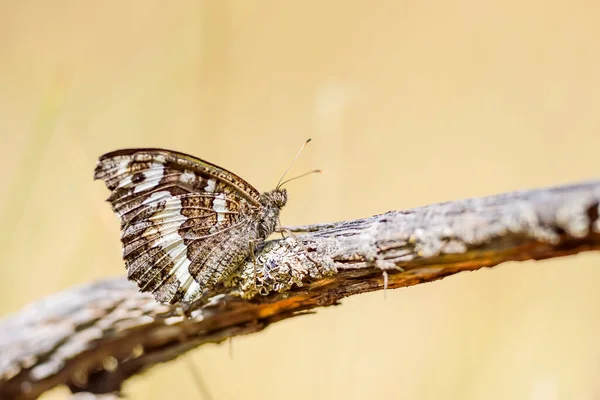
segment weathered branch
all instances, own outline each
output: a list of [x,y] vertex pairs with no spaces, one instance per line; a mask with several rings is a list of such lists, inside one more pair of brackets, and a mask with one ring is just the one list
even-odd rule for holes
[[123,380],[157,363],[169,360],[203,343],[224,341],[228,337],[260,331],[273,322],[308,312],[317,307],[335,304],[345,296],[382,289],[386,279],[390,289],[435,280],[458,272],[493,266],[503,262],[557,257],[600,248],[600,181],[575,185],[505,194],[485,198],[456,201],[404,211],[397,211],[359,220],[307,227],[310,232],[298,237],[268,242],[257,256],[256,272],[253,262],[248,263],[239,274],[211,293],[210,302],[192,313],[192,318],[185,318],[180,307],[157,304],[151,295],[139,293],[136,286],[121,277],[75,287],[32,304],[0,322],[0,398],[34,398],[56,385],[67,384],[73,392],[107,393],[119,391]]

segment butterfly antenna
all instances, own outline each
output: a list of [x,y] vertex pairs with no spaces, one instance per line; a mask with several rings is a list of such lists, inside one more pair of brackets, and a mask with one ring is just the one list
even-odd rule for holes
[[289,182],[303,177],[313,173],[322,173],[322,170],[320,170],[316,169],[318,170],[313,170],[302,174],[298,176],[286,180],[280,184],[278,184],[277,188],[278,188]]
[[285,176],[289,171],[299,156],[306,146],[311,140],[309,137],[301,147],[293,160],[283,174],[277,184],[276,189],[279,189],[280,186],[282,181]]

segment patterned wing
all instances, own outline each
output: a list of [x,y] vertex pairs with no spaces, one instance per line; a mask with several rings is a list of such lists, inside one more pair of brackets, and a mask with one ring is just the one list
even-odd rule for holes
[[196,299],[206,284],[215,277],[207,276],[205,265],[213,254],[210,250],[221,246],[228,238],[243,235],[248,219],[243,216],[259,206],[260,193],[245,181],[227,170],[185,154],[161,149],[127,149],[106,154],[99,159],[95,172],[95,178],[104,180],[111,193],[108,200],[121,221],[121,241],[129,279],[136,281],[141,291],[151,291],[158,301],[169,303],[190,302]]

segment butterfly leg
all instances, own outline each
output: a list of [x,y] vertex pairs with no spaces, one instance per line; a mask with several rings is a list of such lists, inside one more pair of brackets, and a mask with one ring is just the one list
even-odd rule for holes
[[253,263],[253,281],[254,287],[256,290],[257,286],[257,262],[255,252],[255,246],[254,241],[251,240],[249,243],[250,253]]
[[[282,239],[285,239],[284,230],[289,228],[282,228],[284,229],[280,229],[279,231],[280,235],[281,233]],[[278,218],[278,225],[276,226],[281,227],[282,227],[281,221],[279,215]]]
[[312,258],[309,254],[308,249],[304,245],[298,238],[293,231],[286,227],[279,226],[276,231],[282,234],[285,233],[287,234],[296,241],[309,261],[316,265],[320,265],[320,263],[319,263]]

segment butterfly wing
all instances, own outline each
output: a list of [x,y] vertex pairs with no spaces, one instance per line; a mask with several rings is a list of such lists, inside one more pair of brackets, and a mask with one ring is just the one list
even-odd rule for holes
[[206,271],[205,263],[214,259],[214,249],[221,248],[227,239],[242,236],[249,221],[246,215],[259,207],[259,192],[244,180],[229,171],[189,155],[161,149],[126,149],[106,154],[99,159],[95,172],[95,178],[104,180],[111,193],[108,200],[121,221],[121,241],[129,279],[136,281],[141,291],[151,291],[158,301],[167,303],[190,302],[196,299],[206,284],[216,281]]

